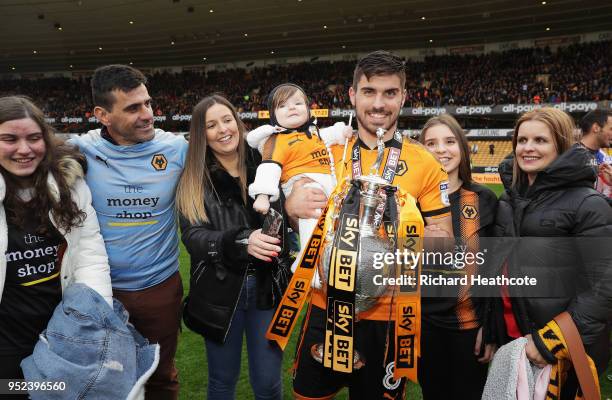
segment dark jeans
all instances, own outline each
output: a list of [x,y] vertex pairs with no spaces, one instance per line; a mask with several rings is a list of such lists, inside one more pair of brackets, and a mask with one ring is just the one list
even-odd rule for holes
[[113,296],[123,303],[130,315],[129,320],[140,333],[152,343],[158,343],[160,347],[160,359],[158,367],[147,383],[145,389],[146,400],[177,400],[179,391],[178,372],[176,368],[174,359],[176,351],[180,324],[180,314],[183,291],[182,282],[178,271],[165,281],[153,287],[138,291],[128,291],[114,290]]
[[282,396],[281,374],[282,352],[279,347],[269,341],[265,337],[265,333],[274,313],[274,309],[266,310],[259,310],[255,307],[256,301],[256,277],[248,274],[244,285],[224,344],[220,344],[211,340],[205,340],[208,365],[208,400],[229,400],[235,398],[235,390],[240,372],[243,337],[246,333],[250,383],[253,389],[255,399],[260,400],[269,399],[280,400]]

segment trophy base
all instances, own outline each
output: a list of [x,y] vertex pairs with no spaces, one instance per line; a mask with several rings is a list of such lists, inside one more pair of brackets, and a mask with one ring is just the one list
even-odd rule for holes
[[[311,348],[311,355],[315,361],[319,362],[319,363],[323,364],[323,343],[314,344]],[[357,370],[361,368],[365,365],[365,361],[358,351],[356,350],[354,351],[353,366],[353,370]]]

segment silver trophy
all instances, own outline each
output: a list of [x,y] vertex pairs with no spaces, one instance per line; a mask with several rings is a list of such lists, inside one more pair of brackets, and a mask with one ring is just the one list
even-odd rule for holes
[[355,303],[356,313],[369,310],[388,289],[387,285],[374,283],[374,275],[380,275],[387,277],[391,277],[395,270],[394,265],[388,265],[384,263],[382,269],[373,268],[375,254],[385,254],[394,251],[392,243],[385,235],[381,234],[380,228],[385,208],[386,198],[383,194],[386,187],[391,185],[377,173],[383,160],[385,146],[383,139],[385,130],[379,127],[376,132],[377,136],[377,157],[368,175],[363,175],[356,179],[361,183],[360,226],[360,243],[357,278],[355,294]]
[[[385,132],[384,128],[378,128],[376,132],[377,138],[377,157],[368,174],[354,179],[360,182],[360,221],[359,225],[360,235],[357,279],[355,283],[355,314],[366,311],[373,307],[381,296],[385,294],[390,288],[385,284],[378,285],[374,283],[374,276],[393,277],[395,273],[395,264],[388,265],[384,263],[380,270],[373,267],[375,254],[394,252],[393,244],[380,228],[385,208],[386,198],[384,194],[384,189],[391,185],[384,179],[378,173],[383,160],[385,147],[383,139]],[[334,230],[330,229],[327,233],[324,243],[324,250],[319,269],[323,282],[327,282],[329,274],[330,261],[333,244]],[[316,360],[321,362],[323,355],[323,344],[318,344],[313,346],[311,353]],[[354,369],[357,369],[363,365],[363,361],[358,352],[354,353]],[[340,193],[334,201],[336,202],[336,210],[340,211],[340,206],[347,193]],[[378,282],[387,283],[386,279],[382,279]],[[336,215],[332,217],[336,219],[340,216]],[[332,226],[337,225],[335,220]]]

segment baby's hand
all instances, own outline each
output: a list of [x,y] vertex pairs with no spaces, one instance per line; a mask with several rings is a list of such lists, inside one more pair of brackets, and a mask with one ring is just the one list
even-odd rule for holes
[[352,127],[348,126],[345,126],[343,131],[342,132],[343,135],[345,139],[350,139],[353,135],[353,131]]
[[268,197],[268,196],[259,194],[256,198],[253,205],[254,210],[260,213],[266,215],[270,207],[270,203]]
[[321,139],[323,140],[326,145],[344,144],[346,139],[352,136],[352,128],[346,125],[342,122],[336,122],[333,126],[326,128],[321,129],[320,132]]

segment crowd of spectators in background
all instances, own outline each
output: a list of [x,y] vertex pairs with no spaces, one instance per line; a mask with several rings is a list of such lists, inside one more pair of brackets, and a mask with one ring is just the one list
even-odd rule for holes
[[[553,51],[548,48],[530,48],[478,55],[452,55],[427,57],[422,61],[407,61],[407,107],[454,105],[487,105],[517,103],[553,103],[577,101],[595,101],[612,100],[612,58],[612,41],[566,46]],[[206,72],[186,71],[179,73],[157,73],[149,76],[149,90],[154,100],[153,104],[155,115],[190,114],[194,104],[210,93],[223,93],[241,111],[255,111],[266,109],[266,96],[273,87],[282,82],[293,82],[305,88],[311,97],[311,108],[350,108],[348,89],[355,61],[313,61],[296,64],[273,65],[247,69],[210,70]],[[57,77],[32,80],[26,79],[0,80],[0,95],[23,94],[44,102],[41,106],[49,117],[77,116],[88,117],[91,111],[89,79]]]

